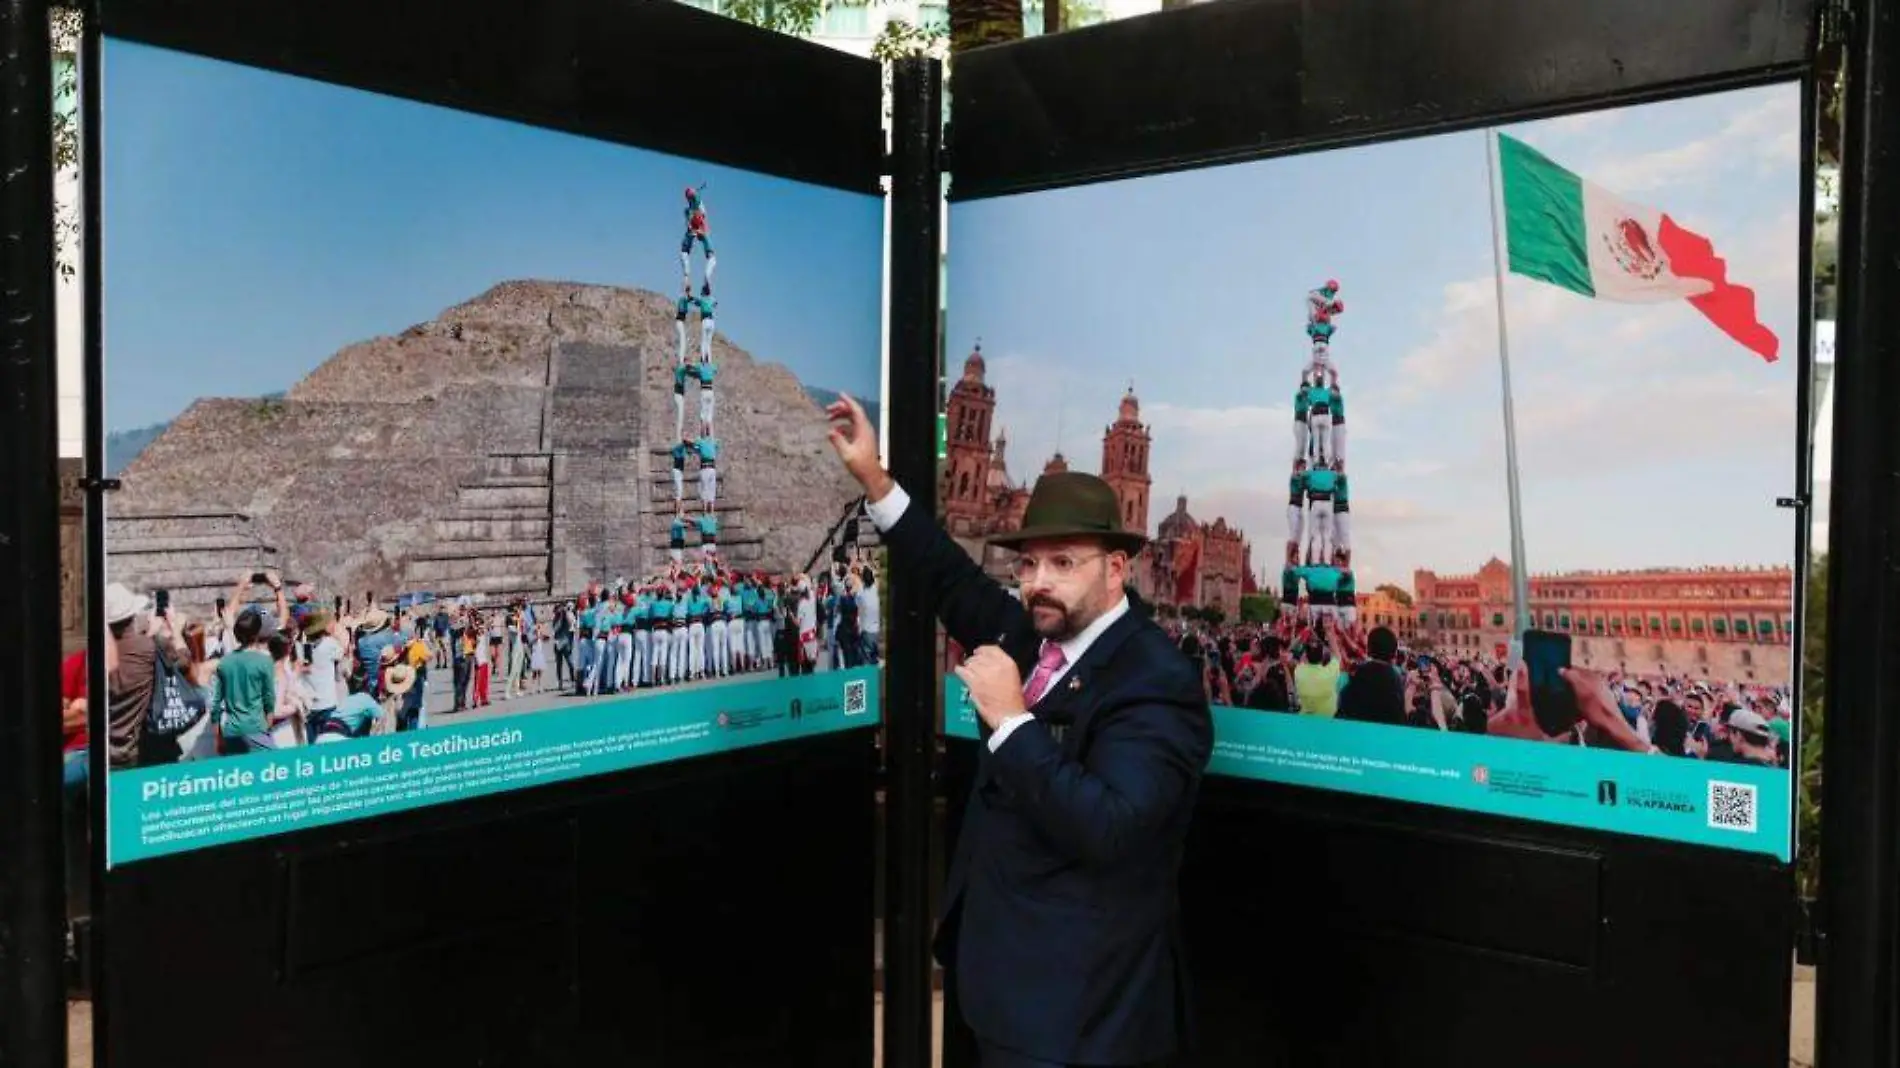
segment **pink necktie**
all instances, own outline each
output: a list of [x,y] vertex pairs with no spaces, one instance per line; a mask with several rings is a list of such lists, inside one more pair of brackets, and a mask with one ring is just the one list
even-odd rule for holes
[[1033,707],[1040,699],[1057,672],[1062,668],[1066,661],[1061,647],[1055,642],[1045,640],[1036,666],[1025,690],[1025,701],[1027,706]]

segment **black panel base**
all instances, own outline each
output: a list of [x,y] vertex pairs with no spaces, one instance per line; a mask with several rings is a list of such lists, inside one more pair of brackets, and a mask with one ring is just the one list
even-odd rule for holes
[[[1790,870],[1769,859],[1223,778],[1209,778],[1198,808],[1180,884],[1198,1036],[1181,1068],[1570,1068],[1784,1067],[1787,1061],[1794,910]],[[958,812],[975,766],[975,742],[950,740],[945,783],[951,814]],[[946,1068],[976,1068],[974,1051],[957,1031],[951,997],[946,1007]]]
[[399,827],[338,845],[236,846],[126,866],[110,879],[105,1067],[339,1068],[601,1064],[733,1068],[868,1066],[872,1062],[875,753],[870,732],[856,731],[620,776],[594,785],[589,798],[456,827]]

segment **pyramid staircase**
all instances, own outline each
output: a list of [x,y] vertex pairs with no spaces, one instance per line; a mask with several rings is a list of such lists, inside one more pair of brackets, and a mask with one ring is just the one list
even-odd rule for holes
[[552,588],[554,456],[547,452],[489,454],[484,457],[481,477],[458,486],[454,509],[433,521],[434,540],[427,550],[405,561],[404,589],[433,592],[446,596],[472,595],[486,599],[546,595]]
[[[269,543],[250,515],[233,511],[114,513],[109,508],[106,519],[107,581],[121,583],[134,592],[148,595],[157,590],[167,590],[173,605],[201,619],[214,611],[216,599],[229,593],[242,577],[283,566],[277,549]],[[298,577],[285,574],[286,583],[294,584]]]

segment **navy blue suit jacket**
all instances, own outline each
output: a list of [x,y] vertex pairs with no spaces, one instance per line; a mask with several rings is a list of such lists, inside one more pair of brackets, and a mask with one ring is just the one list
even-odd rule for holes
[[[1173,1056],[1188,1039],[1187,978],[1179,941],[1176,882],[1185,838],[1212,743],[1211,715],[1198,671],[1157,626],[1133,607],[1104,631],[993,754],[985,730],[976,782],[952,859],[935,952],[956,983],[963,1017],[980,1038],[1017,1052],[1060,1063],[1142,1064]],[[1041,642],[1024,607],[989,577],[937,525],[934,517],[914,504],[884,537],[894,561],[928,587],[947,633],[967,650],[999,642],[1028,678]]]

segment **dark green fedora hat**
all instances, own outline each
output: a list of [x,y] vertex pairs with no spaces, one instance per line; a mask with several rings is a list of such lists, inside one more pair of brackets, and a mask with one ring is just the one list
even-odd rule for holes
[[1120,519],[1120,501],[1113,488],[1098,476],[1081,472],[1056,472],[1043,475],[1037,480],[1028,503],[1021,528],[992,536],[986,540],[991,544],[1010,549],[1016,549],[1033,540],[1084,538],[1100,540],[1110,551],[1123,551],[1133,557],[1148,541],[1143,533],[1124,529]]

